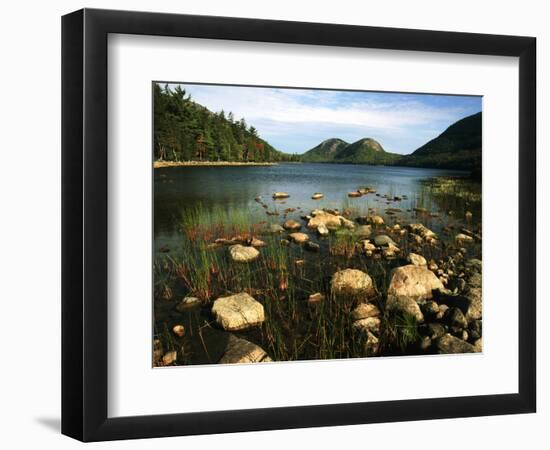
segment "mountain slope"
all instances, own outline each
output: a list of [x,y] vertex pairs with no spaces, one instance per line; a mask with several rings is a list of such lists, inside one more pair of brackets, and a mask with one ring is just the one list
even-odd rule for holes
[[397,160],[400,156],[392,153],[386,152],[380,144],[375,140],[371,138],[364,138],[349,145],[344,148],[335,155],[334,161],[337,162],[356,163],[369,164],[390,164]]
[[421,167],[447,168],[469,170],[477,172],[481,170],[482,142],[482,112],[466,117],[454,123],[438,136],[425,144],[412,153],[401,158],[398,163],[399,165]]
[[336,138],[331,138],[333,139],[328,139],[322,142],[318,145],[302,155],[301,160],[304,162],[325,162],[330,161],[344,148],[350,144],[340,139]]
[[365,138],[350,144],[338,138],[333,138],[324,141],[315,147],[303,154],[301,158],[302,162],[325,162],[346,163],[369,164],[390,164],[397,160],[400,156],[385,151],[381,145],[375,140],[371,138]]

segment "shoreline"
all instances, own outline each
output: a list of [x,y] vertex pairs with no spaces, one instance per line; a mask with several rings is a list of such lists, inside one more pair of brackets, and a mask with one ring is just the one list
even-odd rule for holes
[[157,168],[172,167],[210,167],[222,167],[261,166],[273,166],[278,165],[278,163],[270,162],[241,162],[219,161],[154,161],[153,166],[156,170]]

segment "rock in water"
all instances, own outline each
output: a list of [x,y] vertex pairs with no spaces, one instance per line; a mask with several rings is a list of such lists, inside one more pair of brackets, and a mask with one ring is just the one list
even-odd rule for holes
[[360,295],[370,296],[374,294],[374,286],[371,277],[365,272],[355,269],[345,269],[335,273],[332,277],[331,282],[331,289],[334,294],[355,295],[353,296]]
[[375,215],[371,215],[368,219],[370,224],[375,225],[382,225],[384,224],[384,220],[381,216]]
[[327,227],[324,223],[320,223],[317,228],[317,233],[321,236],[327,236],[329,233],[329,231]]
[[407,260],[412,264],[418,266],[427,266],[427,262],[425,258],[422,256],[418,254],[410,252],[407,258]]
[[437,340],[436,345],[439,353],[444,354],[471,353],[476,353],[476,348],[472,345],[450,334],[446,334]]
[[282,233],[284,232],[284,228],[278,224],[272,224],[268,227],[267,231],[268,233],[273,234],[277,234]]
[[219,362],[221,364],[250,363],[268,362],[272,361],[264,350],[260,347],[253,343],[241,338],[231,335],[230,334],[225,351]]
[[395,269],[388,290],[388,296],[403,296],[412,298],[417,301],[432,298],[432,290],[444,289],[443,285],[433,272],[424,267],[413,265],[407,265]]
[[245,329],[263,323],[265,319],[263,305],[257,301],[247,293],[244,292],[230,296],[218,298],[213,304],[212,311],[216,321],[222,328],[228,331],[235,331]]
[[315,200],[317,200],[322,198],[325,196],[321,193],[314,193],[311,198]]
[[341,226],[340,216],[328,213],[321,210],[316,210],[317,214],[312,214],[313,216],[309,221],[307,225],[308,229],[318,229],[320,224],[324,224],[328,230],[338,230]]
[[299,232],[294,232],[296,233],[291,233],[289,236],[292,241],[298,244],[302,244],[309,240],[309,236],[307,234]]
[[259,257],[259,252],[256,248],[252,247],[245,246],[238,244],[230,247],[229,248],[230,255],[233,261],[238,262],[246,263],[250,262],[254,260]]
[[290,231],[296,231],[300,229],[301,228],[301,224],[295,220],[289,219],[283,224],[283,228]]
[[461,245],[465,243],[471,243],[474,241],[473,237],[467,235],[462,233],[460,233],[456,235],[455,240],[457,243],[457,244]]
[[288,193],[284,192],[274,192],[272,196],[273,199],[281,199],[290,197],[290,195]]

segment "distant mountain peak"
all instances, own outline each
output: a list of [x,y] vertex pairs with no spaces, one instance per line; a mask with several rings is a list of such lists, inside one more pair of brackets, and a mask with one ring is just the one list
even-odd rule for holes
[[302,161],[309,162],[343,162],[370,164],[387,164],[391,163],[399,157],[392,153],[386,152],[380,143],[372,138],[363,138],[351,144],[349,144],[341,139],[337,138],[332,138],[324,141],[302,155]]

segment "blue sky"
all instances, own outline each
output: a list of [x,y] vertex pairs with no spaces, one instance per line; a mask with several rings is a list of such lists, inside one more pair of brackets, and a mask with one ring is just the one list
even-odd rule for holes
[[326,139],[340,138],[350,143],[365,137],[375,138],[388,151],[404,154],[410,153],[445,130],[451,124],[464,117],[481,111],[482,105],[481,97],[468,96],[390,93],[384,92],[357,92],[326,90],[272,88],[180,84],[196,101],[216,113],[223,109],[226,113],[232,111],[237,119],[244,117],[248,125],[252,125],[259,131],[259,135],[278,149],[290,153],[303,153]]

